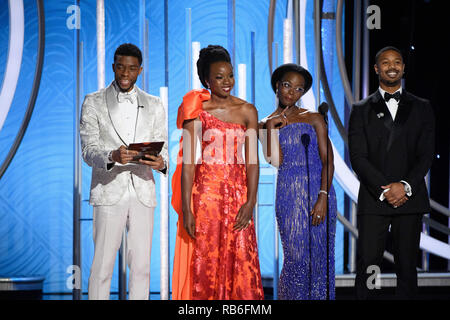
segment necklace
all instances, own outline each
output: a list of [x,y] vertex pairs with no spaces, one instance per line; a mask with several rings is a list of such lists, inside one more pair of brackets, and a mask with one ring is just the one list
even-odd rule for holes
[[286,117],[287,116],[295,112],[295,110],[294,112],[290,112],[291,109],[295,109],[293,110],[297,109],[298,108],[294,105],[290,106],[288,106],[283,109],[282,112],[285,112]]

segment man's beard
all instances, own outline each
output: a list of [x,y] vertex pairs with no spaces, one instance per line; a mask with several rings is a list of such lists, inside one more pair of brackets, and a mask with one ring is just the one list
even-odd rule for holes
[[127,89],[126,87],[125,89],[120,86],[120,83],[118,78],[115,78],[115,83],[116,81],[117,86],[121,92],[129,92],[131,88],[133,88],[137,80],[132,81],[131,80],[130,85]]
[[388,87],[395,87],[399,85],[400,83],[401,85],[401,78],[397,80],[391,80],[393,81],[386,79],[384,79],[380,77],[380,79],[379,79],[381,83],[382,83]]

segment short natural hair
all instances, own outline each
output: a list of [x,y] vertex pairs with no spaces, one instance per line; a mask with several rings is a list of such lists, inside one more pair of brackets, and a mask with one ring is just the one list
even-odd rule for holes
[[206,80],[209,76],[211,64],[222,61],[227,62],[231,64],[231,59],[229,54],[227,50],[221,46],[217,45],[208,45],[208,47],[201,49],[199,54],[199,58],[197,62],[197,73],[202,84],[206,89],[208,86]]
[[142,65],[142,55],[141,51],[138,47],[133,44],[129,43],[124,43],[119,46],[116,50],[114,54],[114,62],[116,62],[117,58],[117,56],[132,56],[137,58],[139,62],[139,65]]
[[393,46],[386,46],[378,51],[375,56],[375,63],[378,64],[379,57],[385,52],[388,51],[394,51],[400,54],[403,62],[403,56],[401,50]]
[[305,93],[311,88],[313,80],[311,75],[308,70],[307,70],[299,65],[292,63],[287,63],[280,66],[276,69],[274,71],[272,74],[271,79],[271,83],[273,91],[276,92],[276,86],[277,82],[281,80],[286,73],[291,72],[295,72],[299,74],[304,78],[305,82],[305,88],[304,86]]

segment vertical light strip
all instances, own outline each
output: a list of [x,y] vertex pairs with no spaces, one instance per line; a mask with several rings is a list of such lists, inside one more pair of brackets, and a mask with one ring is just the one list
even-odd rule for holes
[[145,0],[139,0],[139,34],[140,44],[142,52],[143,57],[142,62],[143,71],[141,75],[141,87],[144,91],[148,91],[147,79],[148,71],[148,37],[147,20],[145,17]]
[[[307,0],[301,0],[299,7],[300,12],[299,19],[299,26],[300,32],[298,36],[300,40],[300,59],[299,64],[306,69],[309,70],[307,60],[306,41],[305,28],[306,14],[306,10]],[[309,90],[301,99],[302,106],[307,109],[312,110],[316,110],[316,103],[314,95],[313,90]],[[313,80],[316,81],[316,79]]]
[[[227,14],[228,12],[227,21],[227,34],[228,48],[227,48],[231,57],[231,62],[234,69],[235,65],[235,0],[228,0],[227,5]],[[235,90],[233,86],[233,88],[230,94],[234,95]]]
[[292,63],[293,61],[293,11],[292,6],[293,8],[292,0],[288,0],[287,7],[286,19],[284,19],[283,24],[283,63]]
[[[170,284],[169,275],[169,208],[168,203],[169,195],[169,181],[168,183],[169,172],[165,175],[160,174],[160,300],[169,300],[169,282]],[[165,111],[165,119],[166,136],[168,136],[168,87],[160,87],[160,95]]]
[[192,53],[191,48],[191,8],[186,8],[185,11],[185,33],[186,31],[185,38],[185,65],[186,69],[185,80],[186,92],[191,90],[192,86],[191,77],[191,57]]
[[272,53],[273,48],[274,28],[275,18],[276,0],[270,0],[268,22],[267,39],[268,56],[269,70],[271,74],[274,70],[276,68],[272,65],[273,61],[273,51]]
[[[82,170],[80,138],[79,129],[82,86],[83,64],[83,42],[80,41],[80,28],[74,28],[74,68],[74,81],[76,84],[75,88],[74,101],[75,105],[74,110],[74,147],[74,155],[73,196],[73,265],[78,266],[80,271],[79,274],[80,278],[78,283],[83,284],[82,279],[83,275],[82,271],[81,248],[81,220],[82,183]],[[73,300],[82,300],[82,289],[80,284],[79,288],[74,287],[72,293]],[[79,8],[79,0],[76,0],[74,4]],[[80,26],[81,21],[77,21],[77,25]],[[79,14],[76,19],[80,19]]]
[[315,96],[317,107],[320,103],[320,82],[321,68],[320,64],[321,48],[321,27],[320,29],[321,21],[321,0],[314,0],[314,40],[315,52],[314,56],[315,64],[315,78],[314,76],[315,83],[314,88],[315,86]]
[[9,26],[9,41],[8,54],[4,78],[0,94],[0,132],[5,121],[15,94],[16,89],[21,67],[24,41],[24,9],[22,0],[9,0],[9,17],[10,21]]
[[228,39],[228,50],[230,54],[231,58],[232,64],[234,67],[235,59],[235,0],[228,0],[228,6],[227,4],[228,14],[227,23]]
[[[361,27],[362,23],[361,14],[361,0],[354,0],[354,4],[353,29],[354,29],[353,36],[353,69],[352,84],[353,94],[355,101],[360,101],[361,79]],[[349,271],[352,273],[356,272],[356,238],[351,236],[350,235],[349,244]],[[357,207],[355,202],[351,201],[350,221],[355,229],[357,226]]]
[[[255,95],[255,58],[256,60],[255,53],[256,55],[255,46],[255,32],[252,31],[251,34],[251,103],[255,106],[256,106]],[[256,232],[256,238],[258,245],[259,243],[259,190],[258,192],[254,211],[254,221]]]
[[283,63],[292,63],[293,56],[292,47],[293,43],[292,38],[293,34],[292,21],[291,19],[284,19],[283,24]]
[[300,64],[300,49],[301,51],[300,44],[300,37],[299,35],[302,30],[300,28],[300,0],[295,0],[293,3],[293,16],[294,24],[295,54],[295,63]]
[[[274,223],[274,261],[273,284],[273,299],[277,301],[278,295],[279,270],[279,254],[278,227],[276,219],[275,207],[274,209],[274,219],[273,217]],[[272,65],[274,70],[278,67],[278,43],[275,41],[272,45],[273,59]],[[276,198],[277,175],[278,171],[276,169],[274,176],[274,198]],[[275,96],[275,105],[279,104]]]
[[354,27],[353,36],[353,94],[355,101],[360,101],[361,76],[361,27],[362,23],[361,14],[361,0],[354,0],[354,14],[353,19],[354,17],[353,25]]
[[98,89],[104,88],[105,80],[105,19],[104,0],[97,0],[96,12],[97,20],[97,71]]
[[238,67],[238,97],[241,99],[245,100],[247,99],[246,90],[246,73],[247,71],[246,64],[239,64]]
[[255,69],[256,51],[256,34],[252,30],[251,35],[251,82],[252,80],[251,87],[251,100],[252,104],[256,106],[255,87],[256,78],[255,80],[256,71]]
[[[422,256],[422,270],[426,272],[429,271],[429,254],[427,251],[423,250],[421,254]],[[428,194],[428,197],[430,197],[430,172],[429,170],[425,177],[425,181]],[[429,226],[425,223],[422,220],[422,233],[426,235],[430,234],[429,233]],[[424,217],[430,218],[430,213],[425,213]],[[404,87],[403,84],[402,82],[402,87]]]
[[144,46],[144,56],[145,62],[144,71],[144,77],[143,88],[147,93],[149,90],[149,78],[148,80],[149,68],[150,65],[149,60],[149,20],[145,18],[144,25],[145,30],[144,39],[145,37]]
[[[370,65],[369,60],[370,62],[369,55],[369,40],[370,34],[369,29],[365,27],[363,30],[363,46],[362,69],[362,99],[366,98],[369,94],[369,75]],[[367,8],[369,5],[369,0],[364,0],[363,4],[364,16],[364,21],[367,21]]]
[[[197,71],[197,65],[196,63],[199,57],[200,49],[200,42],[194,42],[190,43],[190,54],[189,56],[191,60],[190,60],[189,64],[191,73],[190,76],[190,82],[191,86],[190,89],[200,89],[202,86],[201,82],[199,79]],[[201,150],[201,148],[196,148],[196,159],[200,159],[202,155]],[[197,137],[197,143],[200,143],[200,141]],[[191,36],[188,38],[191,39]]]
[[200,42],[192,42],[192,50],[191,48],[192,56],[191,64],[192,76],[192,89],[200,89],[201,87],[201,82],[198,76],[197,69],[197,61],[199,57],[200,47]]
[[168,87],[169,83],[169,54],[169,45],[168,34],[169,36],[168,27],[168,0],[164,0],[164,45],[165,65],[165,86]]

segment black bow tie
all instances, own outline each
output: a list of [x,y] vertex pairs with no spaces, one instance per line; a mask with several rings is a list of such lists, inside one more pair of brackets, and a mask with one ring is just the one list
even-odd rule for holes
[[393,94],[391,94],[387,92],[384,93],[384,98],[387,103],[391,98],[392,98],[396,100],[398,102],[400,99],[401,94],[400,91],[398,91]]

